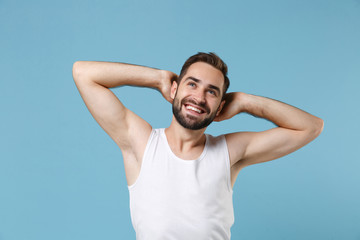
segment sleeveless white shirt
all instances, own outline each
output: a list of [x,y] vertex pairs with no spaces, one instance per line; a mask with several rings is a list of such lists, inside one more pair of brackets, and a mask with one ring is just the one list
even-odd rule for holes
[[139,176],[134,184],[128,187],[129,191],[131,220],[135,231],[137,240],[229,240],[231,236],[230,229],[234,222],[233,201],[232,197],[233,193],[230,177],[230,162],[225,136],[214,137],[206,134],[206,141],[204,149],[200,157],[195,160],[183,160],[175,155],[168,144],[164,129],[153,129],[149,138],[144,154]]

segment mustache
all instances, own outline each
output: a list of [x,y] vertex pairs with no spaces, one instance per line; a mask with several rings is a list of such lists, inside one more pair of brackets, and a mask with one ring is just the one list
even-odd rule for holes
[[203,109],[208,113],[210,112],[210,108],[204,103],[200,103],[194,100],[194,99],[189,98],[185,98],[181,101],[181,105],[183,105],[187,103],[191,103],[191,104],[199,107]]

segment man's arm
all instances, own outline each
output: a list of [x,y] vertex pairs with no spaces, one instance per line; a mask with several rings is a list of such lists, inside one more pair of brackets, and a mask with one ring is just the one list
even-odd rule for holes
[[169,71],[160,70],[147,67],[122,63],[106,62],[76,61],[73,67],[73,77],[77,87],[87,107],[92,115],[99,124],[117,144],[125,154],[138,155],[133,157],[138,159],[142,153],[136,150],[144,148],[151,131],[151,126],[141,118],[125,107],[109,88],[127,85],[153,88],[159,90],[168,101],[171,101],[170,92],[171,80],[177,76]]
[[239,168],[276,159],[286,155],[302,147],[316,138],[323,131],[323,120],[319,118],[290,105],[268,98],[238,92],[238,93],[228,93],[225,100],[225,105],[219,116],[214,120],[219,121],[228,119],[241,112],[245,112],[255,116],[269,120],[279,127],[260,132],[242,132],[227,134],[226,137],[232,166],[236,163]]

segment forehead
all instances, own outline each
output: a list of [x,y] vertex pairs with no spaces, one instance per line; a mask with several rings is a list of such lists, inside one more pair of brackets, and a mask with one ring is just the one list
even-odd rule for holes
[[224,77],[221,71],[209,64],[204,62],[196,62],[189,67],[184,77],[184,79],[191,76],[201,80],[202,81],[206,84],[210,84],[218,87],[223,90],[224,81]]

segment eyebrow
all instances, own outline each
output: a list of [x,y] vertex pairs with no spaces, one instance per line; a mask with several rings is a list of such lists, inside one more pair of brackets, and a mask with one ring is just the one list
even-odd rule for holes
[[[202,81],[202,80],[196,78],[191,76],[190,76],[184,81],[191,80],[192,80],[198,83]],[[209,84],[209,88],[215,90],[219,93],[220,93],[220,89],[216,86],[211,84]]]

